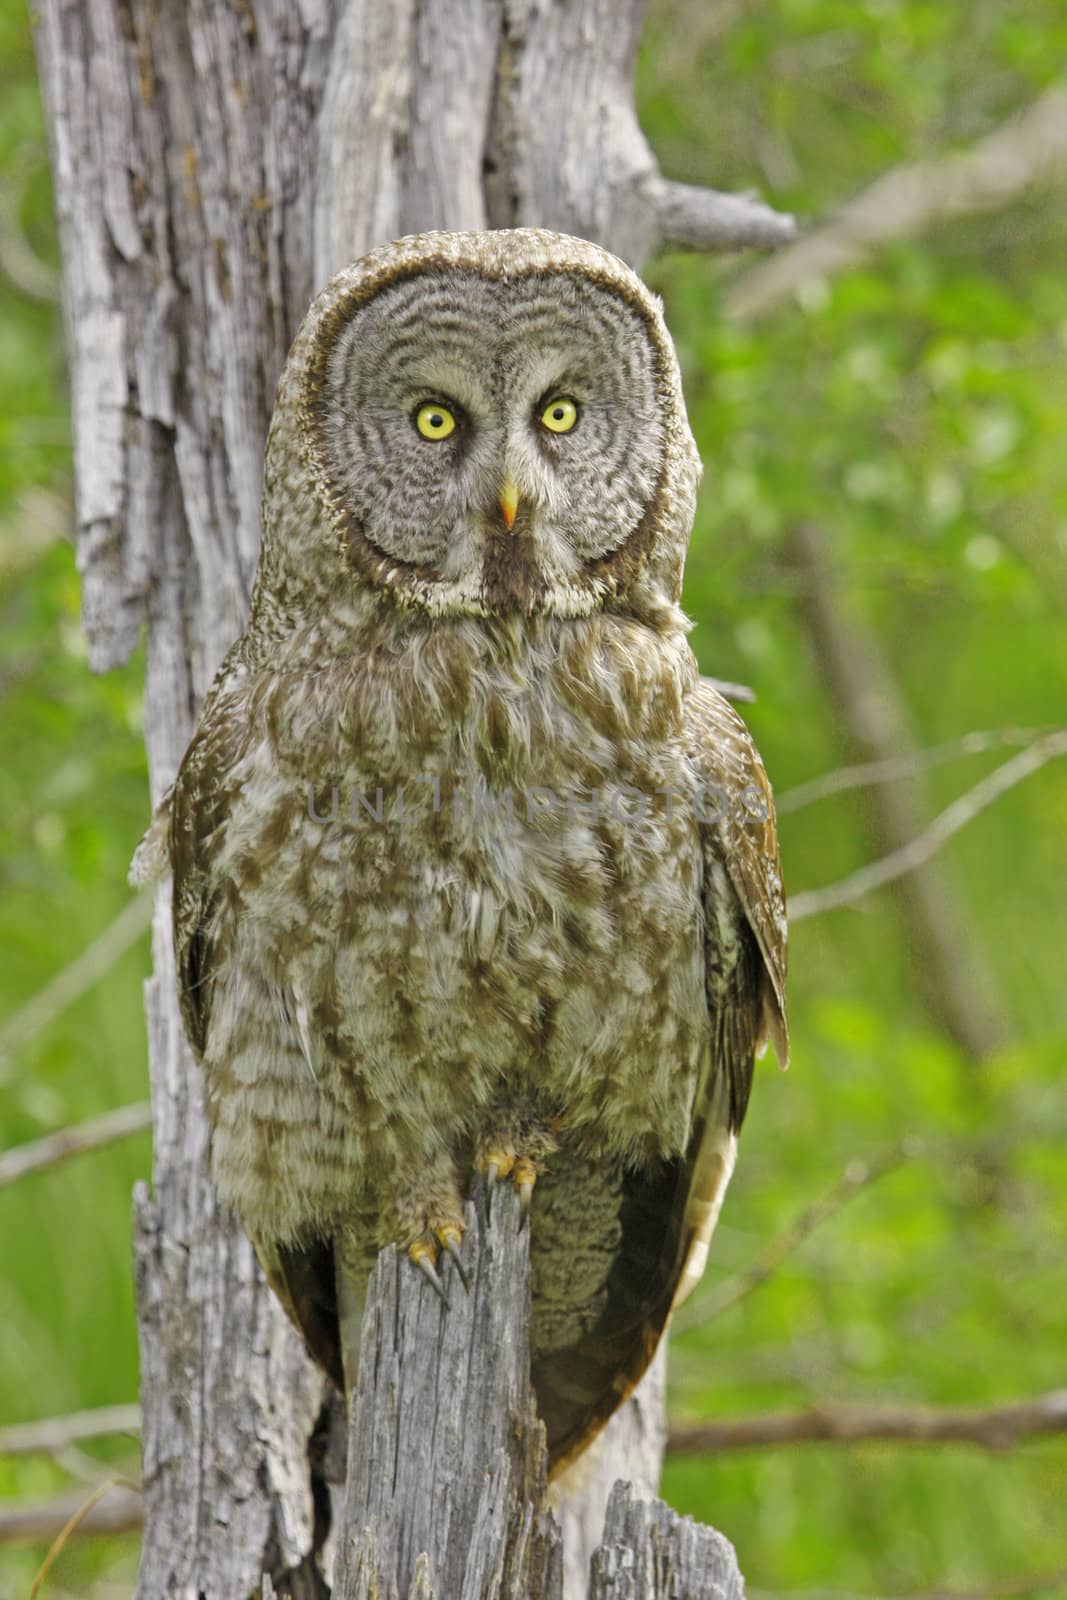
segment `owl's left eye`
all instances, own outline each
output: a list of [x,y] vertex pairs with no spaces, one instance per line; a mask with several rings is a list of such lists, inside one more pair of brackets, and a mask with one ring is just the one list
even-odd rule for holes
[[578,420],[578,408],[576,402],[568,396],[560,395],[550,400],[541,413],[540,420],[543,426],[550,431],[557,434],[567,433],[574,428]]
[[417,408],[414,419],[417,430],[423,438],[433,441],[445,439],[454,432],[456,425],[456,416],[448,407],[436,402],[429,402],[421,405]]

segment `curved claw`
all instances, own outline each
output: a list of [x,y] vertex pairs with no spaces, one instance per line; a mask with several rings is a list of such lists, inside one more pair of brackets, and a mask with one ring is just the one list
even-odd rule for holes
[[461,1256],[460,1242],[462,1237],[458,1229],[450,1227],[438,1231],[438,1237],[442,1247],[450,1256],[455,1263],[456,1269],[465,1292],[469,1292],[470,1285],[467,1270],[464,1265]]
[[415,1246],[409,1252],[409,1257],[413,1263],[430,1283],[446,1307],[448,1306],[448,1298],[443,1284],[437,1272],[432,1253],[426,1246]]
[[521,1217],[525,1220],[529,1215],[533,1191],[537,1176],[537,1167],[531,1159],[521,1156],[515,1163],[511,1177],[519,1196]]
[[486,1177],[488,1190],[491,1194],[498,1180],[508,1175],[515,1165],[515,1153],[505,1142],[500,1142],[484,1151],[479,1167]]

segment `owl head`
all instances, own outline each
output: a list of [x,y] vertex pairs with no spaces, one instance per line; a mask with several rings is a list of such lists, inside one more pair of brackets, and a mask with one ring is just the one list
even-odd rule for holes
[[435,617],[523,613],[578,617],[609,607],[654,611],[676,603],[700,467],[685,415],[675,353],[657,302],[626,264],[590,242],[538,230],[419,234],[382,247],[339,273],[312,304],[289,355],[279,386],[267,455],[258,605],[295,611],[312,602],[340,606],[371,595]]

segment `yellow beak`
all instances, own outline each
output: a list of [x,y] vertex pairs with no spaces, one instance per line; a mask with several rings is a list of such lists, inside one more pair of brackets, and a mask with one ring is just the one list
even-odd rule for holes
[[505,478],[499,492],[498,502],[502,513],[505,526],[508,531],[512,530],[516,518],[520,497],[520,491],[510,476]]

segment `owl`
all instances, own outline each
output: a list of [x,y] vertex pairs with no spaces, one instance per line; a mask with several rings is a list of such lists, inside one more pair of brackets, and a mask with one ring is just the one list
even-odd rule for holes
[[393,1242],[438,1289],[463,1266],[464,1196],[473,1172],[518,1187],[531,1235],[531,1373],[555,1474],[574,1461],[641,1377],[677,1303],[699,1277],[731,1170],[756,1056],[769,1038],[785,1063],[786,914],[769,785],[745,725],[699,673],[678,599],[700,465],[686,419],[676,358],[658,303],[628,266],[592,243],[537,230],[423,234],[386,245],[339,273],[309,308],[279,382],[266,456],[261,554],[248,625],[223,663],[141,861],[165,849],[173,874],[174,939],[184,1025],[205,1077],[215,1184],[251,1236],[269,1280],[319,1362],[340,1386],[354,1382],[361,1297],[378,1250]]

